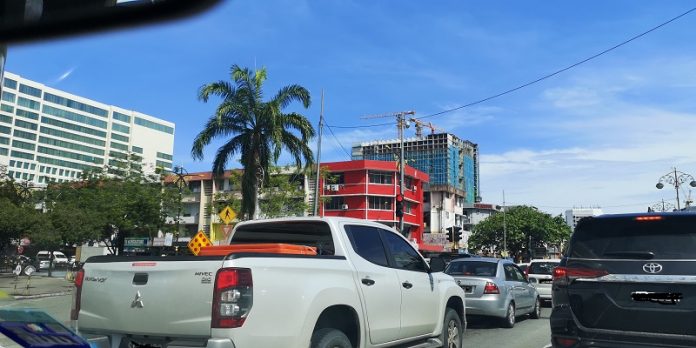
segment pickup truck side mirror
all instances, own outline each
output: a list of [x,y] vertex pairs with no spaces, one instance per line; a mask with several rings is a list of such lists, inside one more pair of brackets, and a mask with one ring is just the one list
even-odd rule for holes
[[430,272],[432,273],[443,272],[445,268],[445,260],[439,257],[434,257],[430,259]]

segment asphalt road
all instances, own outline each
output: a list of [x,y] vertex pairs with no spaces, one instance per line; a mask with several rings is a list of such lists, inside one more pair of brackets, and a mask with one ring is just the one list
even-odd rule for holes
[[550,344],[550,337],[549,316],[552,310],[546,306],[542,310],[540,319],[530,319],[526,316],[518,317],[517,322],[514,328],[510,329],[501,328],[497,322],[489,320],[470,320],[468,329],[464,336],[464,347],[481,347],[486,348],[490,347],[519,348],[541,348]]
[[[514,328],[510,329],[500,328],[497,322],[488,320],[470,320],[468,329],[464,337],[464,346],[488,348],[498,347],[513,348],[541,348],[547,346],[550,342],[550,331],[548,318],[550,314],[550,308],[544,306],[541,319],[530,319],[526,316],[518,317],[518,321]],[[68,295],[16,301],[8,301],[0,304],[0,308],[33,308],[42,309],[59,321],[68,324],[72,298]],[[0,338],[0,344],[5,343]]]

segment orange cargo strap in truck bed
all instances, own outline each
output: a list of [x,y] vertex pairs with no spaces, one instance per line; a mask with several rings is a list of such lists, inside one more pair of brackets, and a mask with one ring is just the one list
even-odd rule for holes
[[253,243],[251,244],[238,244],[214,246],[208,246],[200,248],[199,256],[225,256],[234,253],[259,253],[282,254],[309,255],[317,255],[316,248],[307,246],[281,243]]

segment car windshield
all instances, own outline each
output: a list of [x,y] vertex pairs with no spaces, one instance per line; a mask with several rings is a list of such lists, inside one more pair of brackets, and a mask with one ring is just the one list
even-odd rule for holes
[[528,267],[528,274],[532,274],[551,275],[553,274],[553,269],[560,264],[557,262],[532,262]]
[[492,277],[496,277],[497,267],[497,263],[490,262],[476,261],[454,261],[449,264],[446,269],[444,273],[455,276],[471,276]]

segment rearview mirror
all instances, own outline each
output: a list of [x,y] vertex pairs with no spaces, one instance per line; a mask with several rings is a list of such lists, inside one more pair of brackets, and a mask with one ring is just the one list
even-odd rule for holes
[[430,259],[430,270],[432,273],[443,272],[445,268],[445,260],[439,257],[434,257]]
[[0,7],[0,42],[7,43],[72,34],[83,32],[90,32],[123,26],[128,26],[186,16],[202,11],[221,1],[219,0],[2,0]]

